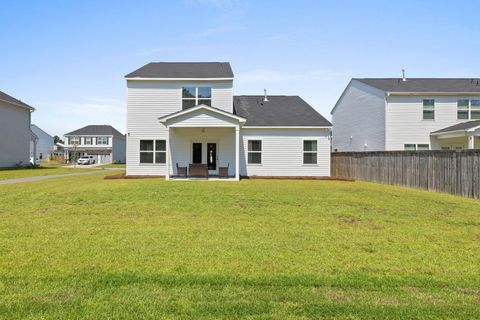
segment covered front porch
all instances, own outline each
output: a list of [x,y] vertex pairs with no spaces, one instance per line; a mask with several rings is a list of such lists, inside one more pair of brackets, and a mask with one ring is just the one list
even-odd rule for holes
[[433,149],[451,150],[480,149],[480,120],[476,120],[474,121],[469,121],[457,124],[431,133],[432,145]]
[[217,179],[238,181],[240,177],[240,128],[246,120],[237,116],[216,108],[201,105],[158,119],[167,127],[166,150],[166,180],[180,180]]

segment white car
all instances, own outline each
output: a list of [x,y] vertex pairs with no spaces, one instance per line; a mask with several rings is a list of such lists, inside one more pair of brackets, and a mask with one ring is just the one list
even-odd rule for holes
[[94,156],[90,156],[92,155],[88,156],[83,156],[78,159],[77,162],[78,165],[86,165],[95,164],[95,160]]

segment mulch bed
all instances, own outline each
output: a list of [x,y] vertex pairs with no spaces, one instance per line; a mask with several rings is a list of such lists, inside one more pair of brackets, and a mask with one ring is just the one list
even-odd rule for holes
[[[275,180],[321,180],[342,181],[348,181],[352,182],[355,181],[354,179],[342,177],[320,177],[298,176],[252,176],[248,177],[242,177],[242,179],[257,179],[270,180],[268,179]],[[104,179],[110,180],[121,179],[160,179],[158,178],[164,179],[164,176],[150,176],[146,175],[126,176],[124,172],[120,174],[117,174],[105,176]]]

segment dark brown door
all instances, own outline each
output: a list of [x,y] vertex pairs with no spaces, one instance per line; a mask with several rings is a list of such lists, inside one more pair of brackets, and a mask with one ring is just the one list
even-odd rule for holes
[[201,164],[202,162],[202,143],[193,143],[192,156],[192,160],[194,164]]
[[207,162],[208,170],[216,170],[216,158],[217,156],[216,143],[207,143]]

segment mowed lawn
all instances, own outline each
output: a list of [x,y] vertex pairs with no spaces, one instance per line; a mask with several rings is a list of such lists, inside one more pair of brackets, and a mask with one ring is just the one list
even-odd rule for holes
[[83,172],[87,171],[87,169],[77,168],[66,168],[62,166],[55,166],[43,165],[38,168],[11,169],[0,169],[0,180],[7,180],[21,178],[37,176],[42,176],[62,174],[76,173]]
[[319,319],[323,318],[346,319],[480,319],[480,201],[452,196],[364,182],[245,180],[238,182],[183,182],[158,179],[132,180],[102,180],[109,172],[91,175],[63,178],[31,183],[0,186],[0,319]]

